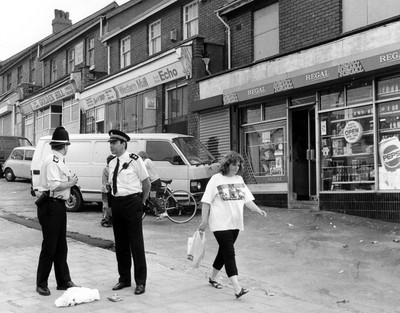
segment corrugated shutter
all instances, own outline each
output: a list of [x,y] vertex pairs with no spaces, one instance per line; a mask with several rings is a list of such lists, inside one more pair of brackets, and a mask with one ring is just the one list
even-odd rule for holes
[[229,109],[220,111],[200,114],[200,140],[209,150],[218,160],[221,156],[230,151],[230,118]]

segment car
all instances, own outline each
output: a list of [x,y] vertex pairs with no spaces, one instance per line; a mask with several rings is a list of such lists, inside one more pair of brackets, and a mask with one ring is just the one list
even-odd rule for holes
[[23,147],[17,147],[13,149],[10,155],[4,163],[3,168],[5,179],[9,182],[15,181],[16,178],[31,179],[31,172],[30,170],[33,157],[35,150],[35,146],[27,146]]
[[4,176],[3,175],[3,170],[2,172],[3,165],[5,161],[9,156],[12,151],[15,147],[30,146],[32,146],[32,144],[27,138],[19,136],[15,136],[1,135],[0,138],[0,177]]

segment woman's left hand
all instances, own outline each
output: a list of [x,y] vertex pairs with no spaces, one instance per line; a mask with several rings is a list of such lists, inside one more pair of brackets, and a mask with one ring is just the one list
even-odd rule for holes
[[267,217],[267,215],[266,211],[262,210],[260,210],[260,214],[264,217]]

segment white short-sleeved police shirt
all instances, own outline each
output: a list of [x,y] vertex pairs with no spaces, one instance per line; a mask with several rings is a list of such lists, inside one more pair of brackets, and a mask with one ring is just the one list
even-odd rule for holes
[[109,181],[112,191],[112,181],[114,173],[117,163],[117,159],[121,160],[120,161],[117,178],[117,193],[113,196],[125,196],[133,194],[142,192],[142,181],[149,177],[149,176],[143,161],[140,157],[135,154],[130,154],[126,151],[125,153],[118,158],[117,157],[110,161],[109,166]]

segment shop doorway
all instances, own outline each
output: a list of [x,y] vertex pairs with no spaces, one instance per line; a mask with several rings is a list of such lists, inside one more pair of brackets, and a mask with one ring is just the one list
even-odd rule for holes
[[291,177],[292,187],[292,201],[304,201],[317,200],[316,173],[316,145],[315,122],[315,106],[313,105],[294,110],[291,113],[291,147],[292,173]]

